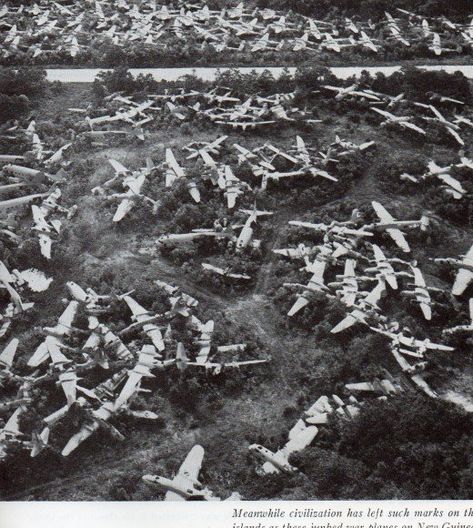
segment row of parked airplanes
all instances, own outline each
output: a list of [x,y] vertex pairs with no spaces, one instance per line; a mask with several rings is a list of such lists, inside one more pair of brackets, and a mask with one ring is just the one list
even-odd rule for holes
[[[375,23],[347,18],[334,21],[320,20],[293,13],[287,14],[270,9],[247,9],[243,3],[231,9],[212,10],[205,4],[182,3],[176,8],[145,1],[140,4],[120,0],[116,2],[96,1],[91,3],[85,1],[65,4],[50,0],[44,0],[27,7],[4,5],[0,10],[0,24],[5,35],[0,52],[3,59],[23,54],[31,60],[41,62],[48,59],[52,53],[63,52],[73,58],[91,51],[91,42],[105,40],[115,45],[142,44],[170,49],[178,42],[194,42],[210,47],[217,52],[228,51],[248,52],[275,51],[331,51],[339,53],[344,49],[356,48],[375,53],[383,52],[386,43],[394,43],[402,47],[423,43],[437,56],[447,52],[463,52],[462,46],[473,47],[473,27],[471,22],[455,23],[444,17],[425,18],[401,9],[397,10],[399,18],[385,12],[385,18]],[[447,47],[442,45],[442,38],[448,41]]]
[[[203,118],[223,127],[242,130],[266,127],[282,123],[289,124],[298,122],[313,125],[321,122],[311,111],[294,106],[295,92],[275,94],[264,97],[259,96],[251,97],[244,101],[232,94],[231,90],[224,87],[218,87],[206,92],[195,91],[149,95],[146,101],[139,103],[121,94],[112,94],[106,98],[109,114],[96,115],[101,109],[95,109],[93,117],[86,115],[85,119],[92,131],[81,133],[95,140],[113,131],[99,130],[99,128],[117,122],[130,124],[136,135],[143,140],[144,134],[142,127],[149,123],[152,124],[157,114],[168,113],[178,121],[184,121]],[[403,93],[391,95],[374,91],[360,86],[359,81],[347,86],[335,86],[323,83],[320,90],[312,93],[324,97],[332,93],[336,101],[345,101],[355,106],[360,102],[365,103],[382,118],[382,126],[390,125],[404,131],[409,130],[415,132],[419,137],[427,135],[426,125],[433,126],[441,130],[461,148],[466,145],[460,131],[473,129],[473,122],[469,116],[461,113],[465,103],[461,100],[429,92],[429,103],[408,100]],[[87,115],[87,110],[71,108],[71,111]],[[406,115],[400,115],[395,110],[401,110]],[[443,106],[442,111],[436,106]]]
[[[140,103],[134,102],[131,98],[118,94],[108,95],[109,113],[97,116],[86,115],[85,119],[91,130],[81,132],[81,137],[88,136],[94,144],[101,145],[94,140],[117,134],[134,134],[143,139],[145,134],[142,127],[154,121],[156,113],[167,112],[179,122],[201,117],[221,126],[233,129],[261,128],[283,123],[288,125],[302,121],[311,125],[321,121],[306,110],[293,106],[294,92],[263,97],[258,96],[242,101],[223,87],[200,93],[195,91],[150,95],[147,101]],[[423,123],[440,132],[446,140],[454,141],[461,150],[465,148],[464,134],[469,133],[473,127],[473,120],[462,112],[464,101],[430,92],[430,103],[426,103],[407,100],[403,93],[393,96],[360,87],[355,83],[349,86],[322,85],[322,91],[334,94],[335,99],[355,105],[361,102],[367,102],[373,112],[382,117],[381,126],[388,126],[403,131],[410,131],[420,138],[428,136],[428,130]],[[277,170],[264,163],[270,155],[280,154],[294,164],[294,156],[275,150],[265,153],[260,151],[261,162],[257,165],[264,189],[269,180],[274,181],[291,175],[295,177],[309,174],[328,178],[336,181],[336,177],[328,173],[324,167],[333,160],[328,152],[320,152],[313,161],[308,148],[298,142],[298,162],[288,174]],[[416,183],[423,179],[432,177],[440,181],[443,189],[457,200],[468,194],[460,181],[451,172],[454,166],[440,167],[432,159],[424,175],[401,174],[401,179]],[[223,186],[227,176],[218,175],[218,168],[211,155],[218,154],[219,139],[215,144],[196,146],[208,169],[217,174],[212,180]],[[168,173],[171,179],[184,172],[177,167],[173,153],[168,151],[166,155],[168,166],[172,167]],[[116,122],[131,124],[131,131],[111,130],[110,125]],[[472,168],[472,161],[462,155],[455,166]],[[74,112],[87,113],[87,109],[73,109]],[[402,115],[394,113],[395,109],[403,109]],[[373,143],[369,142],[359,148],[367,148]],[[194,195],[198,200],[197,191],[193,190]],[[227,174],[231,181],[234,175]],[[161,101],[163,106],[155,106]],[[247,160],[251,162],[251,154]],[[442,105],[442,110],[436,107]]]

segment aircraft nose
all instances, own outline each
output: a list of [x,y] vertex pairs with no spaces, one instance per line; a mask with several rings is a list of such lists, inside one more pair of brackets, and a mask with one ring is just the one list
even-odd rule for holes
[[142,476],[142,480],[147,484],[155,484],[156,482],[156,477],[153,475],[145,474],[147,475]]

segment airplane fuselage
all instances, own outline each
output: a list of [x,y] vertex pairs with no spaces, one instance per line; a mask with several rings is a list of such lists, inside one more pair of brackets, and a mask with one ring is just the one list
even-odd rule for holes
[[258,444],[253,444],[248,448],[253,452],[258,454],[262,459],[271,464],[275,468],[275,472],[294,473],[298,469],[290,465],[288,461],[283,462],[279,461],[274,453],[265,447]]
[[184,486],[176,484],[173,480],[164,477],[153,475],[143,475],[143,480],[146,484],[150,486],[162,488],[167,491],[170,491],[179,495],[186,500],[193,498],[204,498],[205,494],[203,491],[196,489],[190,485],[188,486]]
[[464,269],[473,272],[473,264],[469,264],[457,259],[453,258],[436,258],[433,262],[440,263],[446,263],[457,269]]

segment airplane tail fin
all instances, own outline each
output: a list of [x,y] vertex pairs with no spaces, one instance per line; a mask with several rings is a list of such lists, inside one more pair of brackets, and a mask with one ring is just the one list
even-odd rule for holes
[[187,355],[184,346],[180,341],[177,345],[176,356],[176,365],[179,371],[180,370],[184,370],[188,361]]
[[361,214],[359,210],[356,208],[354,209],[353,209],[350,220],[353,222],[357,222],[361,218]]
[[135,137],[141,141],[143,141],[145,140],[145,136],[143,128],[139,127],[141,128],[133,129],[133,132],[132,132]]
[[110,369],[109,368],[109,363],[108,358],[106,354],[103,349],[98,349],[95,353],[94,358],[95,362],[102,368],[106,370]]
[[147,157],[146,160],[146,168],[150,171],[154,169],[155,167],[153,160],[149,157]]
[[421,231],[425,232],[428,229],[430,221],[429,217],[425,215],[424,214],[421,218],[421,225],[420,227]]
[[32,433],[32,447],[30,455],[33,458],[39,455],[47,446],[49,441],[49,437],[50,431],[49,427],[45,427],[40,434],[36,433]]

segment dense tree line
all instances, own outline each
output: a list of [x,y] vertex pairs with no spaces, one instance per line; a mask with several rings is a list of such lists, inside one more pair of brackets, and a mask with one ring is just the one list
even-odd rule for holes
[[33,68],[21,68],[17,69],[9,68],[0,68],[0,122],[2,122],[19,117],[30,109],[36,98],[43,94],[49,84],[46,79],[46,71],[41,69]]
[[[419,396],[401,396],[385,401],[378,400],[364,406],[356,420],[334,425],[330,434],[319,442],[321,448],[310,448],[296,458],[307,478],[303,488],[307,497],[331,498],[424,499],[463,499],[471,497],[471,483],[473,467],[470,453],[472,446],[471,433],[473,429],[472,417],[452,404]],[[330,453],[326,449],[336,451]]]

